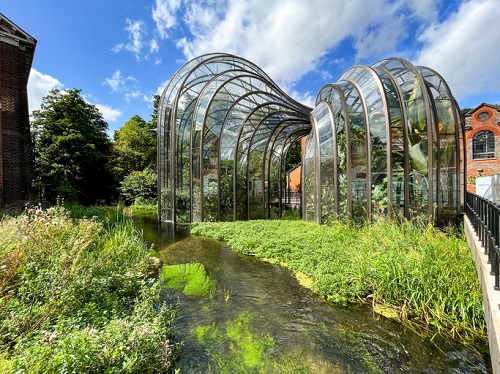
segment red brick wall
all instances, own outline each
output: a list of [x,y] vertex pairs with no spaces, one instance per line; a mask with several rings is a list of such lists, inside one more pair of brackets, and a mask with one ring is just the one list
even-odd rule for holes
[[27,86],[33,50],[31,47],[24,48],[0,41],[0,174],[0,205],[19,205],[33,198],[32,188],[33,172],[33,157],[30,133]]
[[[466,130],[467,152],[466,156],[467,160],[467,190],[471,192],[475,193],[475,189],[474,178],[480,176],[487,176],[496,174],[500,174],[500,127],[497,123],[500,119],[500,114],[499,110],[493,107],[483,104],[477,108],[471,113],[470,117],[466,117],[466,125],[470,125]],[[472,140],[474,135],[480,130],[490,130],[495,136],[495,158],[491,159],[473,159],[473,155]],[[478,115],[483,112],[488,113],[489,117],[484,120],[479,119]]]

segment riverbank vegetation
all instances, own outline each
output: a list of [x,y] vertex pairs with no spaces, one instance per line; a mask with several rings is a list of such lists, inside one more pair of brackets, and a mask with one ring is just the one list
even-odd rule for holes
[[466,344],[472,344],[482,350],[487,349],[487,339],[481,292],[473,259],[464,237],[455,231],[445,232],[430,225],[406,222],[393,223],[383,220],[374,224],[359,225],[337,222],[327,225],[290,220],[207,223],[193,224],[191,234],[212,237],[225,242],[236,251],[255,256],[270,262],[283,265],[293,271],[301,282],[320,295],[339,305],[371,304],[376,311],[390,318],[397,319],[418,333],[424,335],[439,333],[449,336]]
[[3,216],[0,224],[0,372],[33,373],[60,372],[115,373],[119,372],[134,373],[170,372],[176,353],[176,346],[172,342],[172,324],[176,311],[160,301],[160,286],[147,278],[151,268],[147,247],[130,219],[112,210],[100,207],[85,208],[76,206],[68,210],[59,206],[46,210],[33,208],[16,217]]

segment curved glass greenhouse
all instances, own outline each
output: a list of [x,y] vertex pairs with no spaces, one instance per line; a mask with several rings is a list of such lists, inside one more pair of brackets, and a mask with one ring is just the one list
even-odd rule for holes
[[158,120],[158,167],[159,219],[183,224],[201,221],[225,221],[270,218],[279,218],[287,208],[287,168],[286,157],[293,144],[302,141],[301,181],[301,215],[308,221],[327,222],[335,218],[372,219],[379,215],[402,215],[409,218],[423,214],[441,221],[450,220],[462,212],[465,190],[464,131],[459,108],[446,83],[439,74],[429,68],[417,67],[400,58],[385,59],[371,66],[358,65],[348,69],[336,83],[326,85],[318,92],[314,108],[307,107],[290,98],[255,64],[237,56],[215,53],[193,59],[180,68],[169,81],[161,96]]

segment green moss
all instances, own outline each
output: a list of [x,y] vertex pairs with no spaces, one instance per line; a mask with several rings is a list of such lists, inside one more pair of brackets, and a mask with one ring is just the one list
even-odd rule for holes
[[160,278],[168,288],[181,289],[184,294],[188,296],[203,296],[212,291],[215,286],[215,282],[209,277],[203,264],[199,263],[185,263],[187,264],[167,265],[163,266],[160,272]]

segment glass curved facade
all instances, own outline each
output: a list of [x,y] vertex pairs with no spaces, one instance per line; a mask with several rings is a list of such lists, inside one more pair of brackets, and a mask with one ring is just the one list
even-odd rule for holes
[[462,212],[465,191],[464,130],[458,106],[446,83],[439,74],[428,68],[414,66],[407,61],[397,58],[386,59],[369,66],[359,65],[348,69],[336,83],[326,85],[318,92],[314,109],[303,105],[290,98],[257,66],[245,59],[227,54],[208,54],[189,61],[174,74],[161,95],[158,120],[158,178],[159,216],[161,220],[179,223],[279,218],[285,210],[286,174],[286,155],[292,144],[303,137],[301,179],[302,215],[305,220],[324,223],[336,218],[372,219],[378,216],[401,214],[408,218],[423,214],[441,221],[453,218]]

